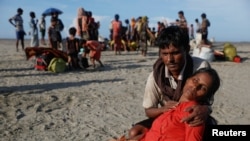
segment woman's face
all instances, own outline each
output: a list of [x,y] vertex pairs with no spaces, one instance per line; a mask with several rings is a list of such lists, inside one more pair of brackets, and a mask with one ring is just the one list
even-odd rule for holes
[[193,100],[198,101],[205,96],[211,87],[212,85],[212,80],[211,76],[207,73],[203,72],[204,73],[199,73],[194,76],[187,79],[186,83],[183,89],[183,93],[182,96],[186,99],[190,101]]

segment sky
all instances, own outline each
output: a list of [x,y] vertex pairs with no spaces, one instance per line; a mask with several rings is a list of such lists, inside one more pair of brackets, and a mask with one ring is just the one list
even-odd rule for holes
[[[178,12],[182,10],[189,25],[193,23],[196,29],[195,19],[198,18],[201,22],[201,14],[206,13],[207,17],[210,21],[211,25],[209,29],[208,39],[214,38],[217,41],[239,42],[244,41],[250,41],[250,0],[0,0],[0,38],[15,38],[15,28],[7,21],[16,14],[17,8],[21,7],[24,11],[22,16],[24,21],[24,30],[28,33],[30,29],[29,24],[30,18],[29,14],[31,11],[35,12],[37,19],[40,19],[42,13],[48,8],[52,7],[57,8],[63,11],[63,14],[59,15],[59,17],[63,22],[65,26],[62,36],[67,37],[69,28],[75,26],[75,21],[77,14],[77,9],[82,6],[86,11],[91,11],[95,20],[100,22],[101,26],[99,32],[102,37],[108,38],[109,34],[109,25],[115,14],[119,14],[122,22],[126,19],[136,18],[140,16],[145,16],[149,17],[149,27],[155,27],[157,30],[157,23],[158,21],[170,23],[175,21],[178,17]],[[50,17],[46,17],[47,27],[50,25]],[[26,39],[30,38],[27,34]]]

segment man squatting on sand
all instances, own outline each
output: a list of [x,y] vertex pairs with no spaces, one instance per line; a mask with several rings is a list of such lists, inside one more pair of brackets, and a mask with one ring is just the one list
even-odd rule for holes
[[[148,129],[150,129],[153,122],[155,118],[167,111],[176,107],[181,96],[181,92],[186,81],[195,71],[201,68],[210,68],[210,64],[206,61],[195,57],[191,57],[189,53],[190,48],[189,43],[189,37],[187,33],[182,31],[179,27],[175,26],[171,26],[162,30],[159,35],[156,42],[159,47],[159,59],[154,63],[153,70],[150,74],[147,80],[143,101],[143,106],[145,109],[145,113],[148,119],[142,121],[137,123],[130,129],[129,134],[129,139],[138,139],[142,137]],[[208,121],[208,116],[211,112],[210,102],[206,104],[193,106],[186,108],[186,112],[190,112],[189,116],[184,118],[179,122],[186,122],[191,126],[195,126],[200,125]],[[160,105],[160,107],[157,106]]]

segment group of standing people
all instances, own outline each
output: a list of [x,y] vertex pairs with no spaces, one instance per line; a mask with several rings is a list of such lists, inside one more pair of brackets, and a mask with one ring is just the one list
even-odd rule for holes
[[[95,21],[94,17],[92,17],[92,11],[85,11],[81,6],[77,12],[77,27],[71,27],[68,31],[69,35],[66,39],[66,51],[68,55],[68,63],[70,68],[75,69],[80,68],[79,63],[79,58],[78,54],[79,54],[81,47],[84,51],[82,55],[84,57],[89,56],[92,63],[94,68],[95,66],[96,68],[95,61],[99,62],[102,67],[103,65],[100,60],[102,47],[103,45],[98,42],[98,37],[99,35],[98,30],[100,26],[100,23]],[[61,33],[64,29],[64,25],[62,21],[59,17],[59,13],[55,11],[49,14],[51,16],[49,28],[46,28],[46,21],[45,19],[47,15],[43,14],[40,20],[36,19],[35,12],[31,11],[30,14],[30,23],[29,21],[30,29],[29,34],[31,37],[30,43],[30,47],[39,47],[39,31],[41,34],[41,39],[40,41],[42,45],[47,45],[45,41],[46,30],[47,31],[49,44],[50,47],[57,50],[63,47],[62,42],[63,41]],[[23,18],[22,20],[23,9],[19,8],[17,10],[17,14],[9,19],[9,21],[16,29],[16,50],[19,51],[19,42],[21,42],[22,49],[24,50],[24,37],[26,33],[23,26]],[[79,38],[75,37],[78,36]]]
[[[46,45],[45,38],[46,30],[46,26],[45,15],[42,15],[41,20],[36,19],[36,15],[34,11],[29,12],[30,18],[29,24],[30,26],[30,31],[27,33],[31,36],[30,47],[39,47],[39,31],[41,34],[41,44]],[[63,30],[64,26],[62,22],[58,17],[58,13],[56,12],[52,13],[51,14],[51,24],[49,28],[48,27],[48,32],[49,40],[51,47],[56,49],[58,48],[58,44],[60,44],[62,39],[61,37],[61,33],[59,33]],[[21,42],[22,49],[24,50],[24,37],[26,34],[25,30],[24,30],[22,14],[23,14],[23,10],[22,8],[18,8],[17,10],[17,14],[10,18],[9,21],[16,29],[16,48],[17,52],[19,50],[18,45],[19,47],[19,42]]]
[[190,26],[188,26],[188,23],[186,19],[185,15],[183,11],[179,11],[178,14],[178,19],[174,22],[170,24],[178,26],[189,34],[190,40],[195,39],[195,32],[197,37],[198,33],[199,34],[201,35],[201,39],[202,41],[198,43],[196,44],[200,44],[202,42],[205,44],[209,44],[208,37],[208,29],[210,26],[210,22],[207,17],[206,13],[202,13],[201,16],[201,23],[200,23],[198,18],[195,19],[196,26],[193,25],[195,24],[190,24]]
[[[114,44],[112,46],[115,53],[116,54],[121,54],[121,50],[129,51],[129,47],[128,47],[131,42],[136,42],[136,43],[141,51],[142,56],[146,56],[149,43],[148,42],[152,43],[153,45],[154,39],[152,38],[157,38],[157,34],[158,36],[162,30],[168,26],[167,23],[159,22],[158,23],[157,31],[151,29],[148,25],[149,21],[147,16],[141,16],[136,19],[134,18],[130,19],[132,20],[125,19],[124,24],[123,23],[120,19],[120,18],[119,14],[115,14],[114,18],[111,22],[110,27],[110,40],[112,40]],[[184,32],[188,33],[189,37],[190,40],[195,39],[194,26],[194,24],[190,24],[190,28],[188,25],[185,15],[183,11],[179,11],[178,14],[178,18],[175,22],[171,23],[170,24],[170,25],[174,25],[180,27]],[[208,27],[210,26],[210,22],[207,18],[205,13],[202,13],[201,16],[202,20],[202,24],[197,24],[196,28],[197,28],[196,33],[201,33],[202,43],[209,44],[209,42],[207,38],[208,36]],[[201,43],[196,43],[199,44]]]
[[[115,54],[121,54],[121,50],[129,51],[129,44],[132,42],[136,42],[136,43],[141,51],[141,55],[146,56],[147,54],[148,46],[148,42],[152,36],[153,32],[152,34],[151,30],[148,25],[148,17],[146,16],[141,16],[136,19],[134,18],[132,18],[130,22],[129,19],[124,20],[125,24],[126,25],[121,24],[123,23],[120,19],[120,18],[119,14],[115,14],[114,18],[115,19],[111,21],[110,28],[110,39],[114,42],[114,46],[113,46]],[[124,41],[124,43],[121,42]]]
[[95,19],[92,15],[92,11],[86,11],[83,7],[79,7],[77,11],[77,22],[76,20],[77,35],[81,38],[82,38],[86,40],[98,40],[99,33],[98,31],[100,26],[100,22],[99,21],[95,21]]
[[[70,68],[77,69],[82,67],[79,62],[84,62],[82,61],[86,60],[87,55],[89,55],[93,68],[97,68],[96,67],[95,61],[97,61],[100,65],[102,67],[104,66],[100,59],[101,58],[102,44],[98,42],[98,38],[99,34],[98,31],[100,24],[100,23],[95,21],[94,17],[92,17],[92,12],[90,11],[85,11],[83,7],[79,7],[77,11],[77,22],[76,28],[72,26],[69,30],[69,34],[70,36],[66,38],[66,44],[68,56],[69,57],[68,61]],[[80,58],[79,56],[79,52],[81,53]],[[80,38],[76,38],[77,35]],[[79,51],[82,50],[82,52]]]
[[197,27],[196,31],[196,35],[197,33],[200,34],[201,34],[201,38],[203,43],[208,45],[210,44],[208,40],[208,28],[210,27],[210,23],[209,19],[208,19],[206,14],[204,13],[201,14],[201,20],[202,18],[201,24],[198,19],[199,18],[195,19],[196,27]]

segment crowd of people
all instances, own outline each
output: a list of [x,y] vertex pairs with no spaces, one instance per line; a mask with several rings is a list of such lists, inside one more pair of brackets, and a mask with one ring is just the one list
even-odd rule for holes
[[[147,49],[149,44],[148,42],[152,43],[155,38],[155,28],[151,29],[148,24],[148,17],[146,16],[141,16],[137,18],[138,19],[132,18],[130,22],[129,19],[125,19],[124,24],[125,22],[125,25],[121,24],[124,23],[118,18],[120,18],[118,14],[114,15],[114,20],[111,21],[110,28],[110,40],[113,40],[114,43],[113,48],[116,55],[118,51],[118,53],[121,54],[121,50],[128,51],[135,50],[139,50],[140,48],[141,54],[141,55],[146,56],[147,54]],[[136,46],[131,46],[132,43],[136,44]]]
[[[66,48],[67,49],[63,50],[63,39],[61,33],[64,29],[64,25],[62,21],[59,17],[60,13],[56,11],[49,13],[43,14],[40,20],[35,19],[36,17],[35,12],[31,11],[30,16],[31,19],[29,23],[30,27],[29,35],[31,36],[30,47],[39,47],[40,43],[43,45],[47,45],[45,38],[46,32],[48,35],[48,46],[56,50],[61,50],[66,52],[68,56],[68,65],[69,69],[82,69],[81,65],[79,65],[79,61],[84,57],[86,58],[88,54],[94,68],[95,66],[96,68],[95,61],[99,62],[101,67],[104,66],[100,60],[101,56],[101,52],[103,48],[103,44],[98,41],[99,33],[98,31],[100,24],[97,20],[96,22],[93,16],[92,18],[92,12],[84,10],[81,6],[77,11],[77,27],[72,27],[68,30],[69,35],[66,39]],[[19,43],[21,40],[22,49],[25,50],[24,43],[24,37],[26,34],[23,27],[23,18],[22,20],[23,9],[19,8],[17,10],[17,14],[9,19],[9,21],[16,29],[16,50],[19,51]],[[49,28],[46,28],[46,23],[45,16],[51,16]],[[78,56],[81,49],[83,50],[82,55]],[[40,31],[41,37],[40,42],[38,35]]]
[[[157,27],[149,27],[149,21],[147,16],[140,16],[137,18],[125,19],[124,22],[120,20],[119,14],[115,14],[114,18],[111,22],[109,27],[110,33],[109,39],[111,40],[110,45],[115,54],[121,54],[121,51],[129,51],[134,50],[141,51],[141,55],[146,56],[147,54],[148,46],[154,46],[155,39],[162,29],[173,25],[181,27],[183,30],[189,32],[190,40],[195,38],[195,35],[200,35],[204,43],[209,44],[207,39],[208,35],[208,27],[210,26],[210,22],[207,18],[205,13],[201,13],[201,18],[202,22],[200,23],[198,19],[199,18],[195,19],[196,26],[196,30],[194,30],[194,24],[189,25],[186,19],[183,11],[178,11],[178,17],[175,22],[169,23],[166,21],[160,22],[162,21],[157,21]],[[29,34],[31,37],[30,47],[39,47],[39,41],[38,34],[40,30],[41,39],[40,42],[43,45],[48,45],[45,41],[45,37],[46,33],[48,34],[49,46],[56,49],[60,48],[62,45],[62,38],[61,33],[64,28],[62,20],[58,17],[60,13],[54,12],[50,14],[51,18],[50,25],[47,29],[46,25],[45,14],[42,14],[40,21],[34,19],[36,18],[35,12],[31,11],[30,14],[31,19],[30,22],[30,30]],[[80,7],[77,11],[76,34],[80,39],[89,40],[98,40],[99,34],[100,22],[95,20],[95,19],[92,15],[92,11],[87,11]],[[18,7],[17,14],[9,19],[10,23],[16,27],[16,33],[17,37],[16,46],[18,52],[19,41],[21,41],[22,47],[24,50],[24,44],[23,39],[26,34],[23,28],[23,20],[22,18],[23,10]],[[196,31],[196,34],[193,32]]]
[[[144,57],[147,53],[148,41],[152,41],[154,45],[159,47],[159,57],[155,62],[153,66],[153,70],[148,76],[142,104],[145,111],[145,115],[149,118],[135,124],[129,131],[128,140],[148,141],[157,140],[177,140],[175,139],[200,141],[206,139],[206,126],[210,124],[216,124],[216,120],[211,117],[213,97],[220,85],[220,79],[215,69],[212,68],[208,61],[190,55],[190,40],[194,35],[193,25],[189,28],[183,11],[178,11],[179,19],[169,25],[165,23],[158,22],[157,31],[149,29],[147,16],[138,17],[137,19],[133,18],[130,21],[126,18],[124,27],[122,24],[119,14],[115,14],[114,18],[111,22],[110,29],[110,39],[114,41],[113,45],[115,54],[121,54],[121,49],[129,50],[128,45],[132,42],[137,42]],[[69,37],[66,38],[66,43],[68,58],[68,62],[72,68],[78,68],[78,55],[80,48],[84,49],[83,57],[89,56],[94,68],[96,60],[102,66],[104,66],[100,59],[101,55],[102,46],[98,41],[98,28],[99,24],[94,19],[91,12],[87,12],[82,7],[78,9],[77,27],[71,27],[69,30]],[[51,24],[48,30],[48,35],[51,48],[58,49],[62,40],[60,32],[64,27],[63,23],[58,17],[58,13],[51,13]],[[17,37],[16,48],[18,52],[18,41],[21,40],[22,48],[24,49],[23,41],[25,33],[23,29],[23,21],[21,16],[24,11],[19,8],[16,15],[10,19],[10,23],[16,27],[16,33]],[[29,26],[33,29],[30,35],[32,35],[31,44],[35,47],[39,46],[37,33],[38,33],[37,23],[39,23],[40,31],[44,35],[46,29],[45,25],[45,21],[38,22],[35,18],[35,12],[30,12],[31,21]],[[201,13],[202,23],[200,24],[198,19],[194,19],[198,26],[196,32],[201,34],[202,38],[203,44],[208,44],[207,39],[209,23],[205,13]],[[41,43],[46,44],[42,35]],[[81,37],[76,39],[76,35]],[[121,43],[123,39],[126,43]],[[12,20],[16,21],[13,24]]]
[[[162,21],[164,22],[158,21],[157,23],[157,27],[149,27],[149,21],[147,16],[140,16],[137,18],[125,19],[124,21],[125,25],[120,19],[120,18],[119,14],[115,14],[114,18],[115,19],[111,21],[110,26],[110,40],[113,40],[112,48],[115,52],[115,54],[120,54],[121,49],[122,50],[127,51],[131,50],[135,50],[137,49],[141,51],[141,55],[146,56],[147,54],[147,47],[150,46],[154,46],[155,44],[155,40],[162,30],[169,26],[176,26],[180,27],[183,31],[187,32],[190,38],[190,40],[192,40],[196,38],[195,36],[200,36],[201,40],[196,43],[197,45],[202,43],[204,44],[211,45],[207,38],[208,36],[208,28],[210,24],[209,20],[206,18],[206,14],[202,12],[201,17],[202,21],[200,24],[197,17],[197,19],[195,19],[196,24],[196,31],[194,28],[194,24],[192,24],[188,25],[188,23],[186,19],[183,11],[179,11],[178,14],[178,20],[177,18],[175,22],[172,22],[168,24],[167,21]],[[132,46],[132,45],[136,44],[136,46]]]

